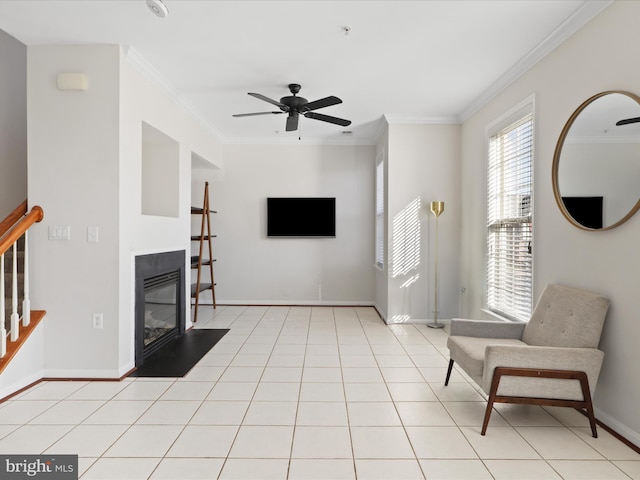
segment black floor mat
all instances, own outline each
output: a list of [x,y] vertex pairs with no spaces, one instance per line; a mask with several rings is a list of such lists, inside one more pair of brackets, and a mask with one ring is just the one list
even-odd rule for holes
[[187,374],[196,363],[227,333],[230,329],[193,329],[160,349],[144,360],[143,364],[134,371],[130,376],[135,377],[182,377]]

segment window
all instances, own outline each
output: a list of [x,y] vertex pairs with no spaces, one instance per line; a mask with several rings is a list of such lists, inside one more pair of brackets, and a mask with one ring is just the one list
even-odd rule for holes
[[531,103],[524,113],[521,109],[515,120],[513,116],[498,126],[489,137],[487,192],[487,267],[486,273],[487,289],[487,306],[489,310],[511,319],[528,321],[532,308],[532,238],[533,234],[532,209],[533,118]]
[[384,186],[385,182],[384,173],[384,151],[381,151],[376,160],[376,203],[375,207],[376,211],[375,230],[375,265],[380,269],[384,268],[385,256],[385,230],[384,226],[385,222],[385,193]]

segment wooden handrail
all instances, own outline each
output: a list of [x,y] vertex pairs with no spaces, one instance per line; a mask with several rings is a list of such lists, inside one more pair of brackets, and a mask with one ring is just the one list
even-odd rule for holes
[[26,198],[22,203],[11,212],[0,224],[0,238],[6,234],[18,221],[22,217],[27,213],[28,207]]
[[0,255],[5,253],[33,224],[42,221],[44,214],[42,208],[38,206],[34,206],[29,213],[20,219],[13,229],[10,230],[5,236],[0,239]]

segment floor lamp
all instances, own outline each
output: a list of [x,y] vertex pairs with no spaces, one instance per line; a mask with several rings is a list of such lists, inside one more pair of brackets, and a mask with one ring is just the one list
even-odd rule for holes
[[434,288],[434,322],[426,324],[429,328],[443,328],[444,324],[438,323],[438,218],[444,211],[444,202],[440,201],[432,201],[430,206],[431,211],[435,217],[435,266],[434,273],[435,271]]

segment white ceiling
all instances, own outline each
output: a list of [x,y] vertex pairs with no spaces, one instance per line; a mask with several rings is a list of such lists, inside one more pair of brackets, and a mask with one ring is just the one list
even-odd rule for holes
[[[383,115],[392,122],[459,122],[608,5],[610,1],[555,0],[439,1],[316,1],[304,0],[275,1],[163,0],[170,13],[164,20],[150,13],[144,0],[40,0],[1,0],[0,5],[0,28],[25,44],[119,44],[127,47],[132,63],[151,74],[208,124],[223,142],[290,142],[373,143],[380,132]],[[301,83],[300,95],[311,101],[331,95],[339,96],[344,102],[316,112],[353,120],[347,128],[301,117],[299,132],[284,132],[285,114],[235,118],[231,114],[276,110],[273,106],[246,94],[254,91],[277,100],[288,94],[288,83]]]

